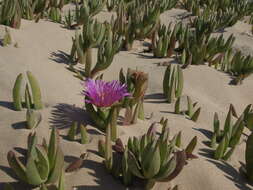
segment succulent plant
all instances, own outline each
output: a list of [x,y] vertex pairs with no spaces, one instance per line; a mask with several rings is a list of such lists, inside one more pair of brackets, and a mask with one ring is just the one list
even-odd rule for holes
[[96,80],[90,79],[85,82],[85,90],[82,92],[85,97],[85,104],[86,110],[90,116],[93,120],[97,128],[103,131],[107,130],[109,124],[111,128],[111,140],[115,141],[118,135],[117,130],[117,121],[119,113],[119,109],[122,105],[121,100],[126,96],[131,95],[127,92],[127,88],[125,84],[121,84],[120,82],[115,80],[110,82],[106,82],[101,80]]
[[246,142],[245,160],[246,164],[245,163],[246,168],[246,172],[247,176],[250,181],[253,181],[253,166],[252,168],[253,161],[252,157],[253,151],[252,145],[253,141],[253,133],[251,133]]
[[22,13],[21,10],[20,1],[14,0],[3,0],[0,5],[0,23],[5,25],[10,26],[14,28],[20,28],[21,22]]
[[[119,36],[115,39],[112,32],[111,27],[107,24],[102,24],[95,21],[89,18],[83,28],[83,32],[81,36],[76,32],[75,38],[73,39],[73,43],[71,53],[71,57],[73,60],[76,56],[81,64],[85,64],[85,68],[84,71],[79,71],[81,78],[85,77],[92,78],[96,76],[100,72],[108,68],[111,64],[113,60],[114,55],[118,52],[121,46],[121,37]],[[96,47],[99,43],[100,44],[97,55],[97,62],[92,69],[92,48]],[[112,42],[117,41],[116,44]]]
[[116,9],[116,8],[120,2],[119,0],[106,0],[106,6],[108,11],[110,12]]
[[249,55],[248,56],[244,56],[243,57],[242,52],[238,51],[233,57],[231,61],[227,67],[228,67],[227,72],[231,73],[231,74],[234,78],[232,82],[234,84],[241,84],[244,79],[253,73],[253,57]]
[[76,14],[73,14],[71,10],[69,10],[67,15],[64,16],[64,21],[65,27],[69,29],[73,29],[74,28],[74,24],[76,20],[75,15]]
[[104,141],[100,139],[98,142],[98,152],[100,156],[104,158],[105,156],[105,141]]
[[119,81],[127,86],[127,91],[132,94],[132,97],[125,97],[123,101],[122,100],[122,105],[121,107],[126,109],[125,113],[124,124],[124,125],[128,125],[136,123],[138,118],[139,119],[144,120],[144,107],[143,103],[145,94],[148,86],[148,74],[137,70],[128,69],[126,74],[124,74],[123,69],[121,69],[119,75]]
[[87,129],[84,125],[80,125],[81,140],[81,144],[87,144],[89,141],[89,136],[87,130]]
[[[76,141],[77,139],[77,132],[80,131],[80,143],[83,144],[87,144],[89,141],[89,136],[87,131],[86,126],[85,126],[82,124],[79,125],[77,122],[73,122],[72,125],[71,125],[67,135],[67,139],[71,141]],[[80,129],[80,130],[78,129],[79,127]]]
[[43,107],[41,91],[39,85],[38,81],[37,80],[33,74],[29,71],[26,72],[29,83],[31,88],[33,100],[34,109],[42,109]]
[[201,107],[197,108],[196,109],[197,103],[196,101],[194,104],[189,96],[187,96],[187,110],[185,111],[181,111],[180,107],[181,101],[181,97],[178,97],[175,103],[174,108],[174,113],[177,114],[184,114],[188,116],[190,120],[195,121],[193,122],[197,122],[198,119],[201,111]]
[[176,6],[179,1],[180,0],[161,0],[157,2],[160,4],[160,13],[162,13],[166,11],[176,7]]
[[73,122],[72,125],[71,125],[67,135],[68,140],[73,141],[75,140],[76,132],[77,134],[78,123],[77,122]]
[[[58,181],[58,186],[56,187],[55,185],[54,188],[56,190],[65,190],[65,174],[64,169],[61,173],[60,177]],[[40,189],[41,190],[47,190],[51,188],[46,188],[48,187],[44,184],[43,183]]]
[[87,4],[89,9],[90,16],[94,16],[100,12],[101,12],[104,7],[106,4],[106,0],[87,0]]
[[62,151],[59,145],[59,136],[57,130],[53,128],[48,146],[45,140],[43,141],[43,145],[37,145],[37,137],[35,133],[30,133],[28,137],[28,147],[26,159],[27,161],[25,165],[22,163],[13,151],[9,151],[7,156],[8,162],[10,166],[20,180],[34,186],[45,186],[42,184],[51,184],[56,182],[60,177],[62,172],[64,161],[64,156]]
[[172,56],[172,54],[176,46],[177,39],[177,35],[180,29],[182,29],[182,24],[180,23],[175,25],[173,29],[171,29],[171,22],[170,24],[167,28],[165,25],[160,26],[158,29],[158,30],[153,36],[154,39],[152,40],[153,42],[152,49],[153,47],[154,56],[160,58],[164,57],[168,57]]
[[151,125],[147,133],[139,138],[135,137],[129,139],[126,147],[124,147],[123,143],[117,140],[113,150],[122,155],[123,153],[123,158],[127,160],[125,164],[133,176],[141,179],[147,182],[145,189],[152,189],[156,182],[163,182],[170,181],[176,177],[181,171],[186,163],[187,158],[188,160],[188,155],[192,154],[193,150],[196,145],[196,136],[187,147],[189,154],[183,150],[182,151],[176,150],[175,141],[176,140],[172,140],[168,145],[169,140],[169,136],[167,128],[157,139],[156,134],[156,130],[154,125]]
[[[25,107],[29,109],[42,109],[43,107],[41,92],[38,81],[37,80],[33,74],[29,71],[27,71],[27,75],[28,81],[30,85],[30,88],[28,84],[26,84],[25,93],[25,102],[22,102],[23,96],[23,91],[22,93],[23,87],[22,89],[23,83],[23,74],[21,73],[17,76],[13,89],[13,102],[15,110],[19,111],[23,109]],[[30,89],[31,89],[32,93],[30,93]]]
[[[156,123],[153,123],[150,127],[147,133],[139,138],[135,137],[133,138],[129,138],[126,147],[123,143],[120,138],[116,140],[113,147],[108,137],[107,142],[99,141],[99,154],[107,160],[107,164],[109,164],[110,168],[109,172],[115,177],[120,179],[124,185],[128,186],[134,182],[134,178],[139,178],[147,183],[145,189],[151,189],[157,181],[170,181],[178,175],[181,171],[186,163],[186,159],[197,158],[193,153],[197,143],[197,137],[194,137],[188,145],[185,151],[179,151],[176,145],[176,135],[170,142],[169,137],[169,129],[167,125],[167,120],[161,119],[163,125],[163,130],[161,135],[157,138],[156,135]],[[106,159],[105,157],[106,147],[108,151],[107,153],[108,158]],[[110,136],[110,131],[106,133]],[[112,151],[113,148],[114,154]]]
[[252,104],[249,104],[244,110],[243,115],[244,113],[244,120],[243,118],[246,127],[250,130],[252,131],[253,129],[253,113]]
[[[188,117],[195,122],[197,121],[200,114],[201,108],[200,106],[197,110],[196,108],[197,102],[193,103],[190,97],[188,95],[187,97],[187,111],[185,112]],[[196,111],[193,110],[196,109]]]
[[175,66],[173,66],[170,64],[167,68],[164,75],[163,82],[163,92],[168,102],[171,103],[177,98],[181,96],[183,91],[183,74],[182,70],[179,65]]
[[2,46],[4,46],[4,47],[9,45],[12,44],[12,38],[10,32],[11,31],[7,28],[5,28],[5,33],[3,39],[1,41]]
[[49,0],[48,11],[48,15],[49,19],[53,21],[54,22],[61,23],[62,18],[61,14],[61,10],[64,4],[64,0]]
[[131,50],[134,40],[138,40],[143,39],[152,35],[157,28],[159,24],[160,9],[160,5],[158,1],[152,1],[148,2],[145,0],[136,0],[132,1],[121,1],[116,9],[117,15],[116,20],[112,19],[111,23],[114,33],[119,34],[117,35],[123,36],[123,48],[126,50]]
[[26,120],[27,128],[30,129],[36,128],[40,123],[42,119],[42,117],[40,113],[30,109],[27,109],[26,116]]
[[[220,128],[220,121],[216,112],[214,115],[214,120],[213,124],[214,130],[213,135],[211,141],[211,146],[214,150],[215,148],[214,157],[216,159],[222,159],[226,160],[229,159],[233,152],[236,146],[239,142],[245,125],[243,119],[244,121],[244,114],[241,115],[233,125],[232,118],[232,116],[236,117],[237,115],[235,111],[234,107],[231,103],[225,122],[223,131]],[[218,147],[217,145],[218,142]]]

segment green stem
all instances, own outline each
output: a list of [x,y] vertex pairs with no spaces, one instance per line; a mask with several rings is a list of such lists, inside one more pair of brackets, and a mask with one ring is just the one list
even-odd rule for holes
[[105,144],[105,163],[106,169],[110,172],[112,169],[113,160],[112,153],[111,136],[112,132],[111,131],[112,127],[111,122],[113,115],[114,110],[113,106],[110,110],[110,112],[106,123],[107,123],[106,129]]
[[138,114],[138,118],[142,120],[146,119],[145,118],[144,113],[144,106],[143,99],[140,101],[140,105]]
[[116,141],[117,137],[118,137],[117,134],[117,125],[118,109],[116,108],[110,108],[112,109],[112,113],[111,122],[110,121],[111,125],[111,139],[112,141]]
[[137,122],[138,116],[141,104],[140,100],[136,105],[135,108],[132,120],[132,124],[138,123]]
[[85,73],[86,77],[90,77],[91,73],[92,61],[92,48],[88,48],[86,51],[86,56],[85,69]]
[[153,180],[148,180],[145,187],[145,190],[152,190],[155,185],[155,181]]

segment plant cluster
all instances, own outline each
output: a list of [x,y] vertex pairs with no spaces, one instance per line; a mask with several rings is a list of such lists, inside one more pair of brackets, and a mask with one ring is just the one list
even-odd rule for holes
[[[239,142],[245,126],[246,120],[248,113],[247,114],[248,106],[245,110],[241,116],[239,118],[238,116],[233,105],[231,103],[224,125],[223,130],[221,130],[220,123],[220,121],[217,113],[214,114],[214,118],[213,125],[214,130],[211,141],[211,146],[214,150],[215,148],[214,154],[214,158],[216,159],[220,159],[227,160],[230,158]],[[233,117],[237,119],[235,123],[233,123]]]
[[78,126],[80,129],[80,143],[83,144],[87,144],[89,141],[89,137],[86,126],[85,126],[82,124],[80,124],[79,126],[77,122],[73,122],[73,124],[71,125],[67,135],[67,139],[71,141],[73,141],[77,140],[76,137],[78,130]]
[[63,180],[64,174],[63,168],[64,162],[64,156],[62,151],[59,145],[59,136],[57,131],[53,128],[50,139],[49,144],[47,144],[45,138],[40,146],[37,141],[37,137],[35,133],[30,133],[28,137],[27,151],[27,155],[25,156],[26,164],[24,165],[16,155],[13,151],[9,151],[7,156],[9,165],[15,173],[18,178],[22,181],[30,185],[36,186],[40,186],[42,190],[47,189],[46,185],[55,183],[55,182],[59,181],[59,185],[58,190],[63,190],[64,188]]
[[38,82],[34,75],[29,71],[26,72],[28,80],[29,83],[26,83],[25,87],[25,91],[22,90],[24,89],[23,87],[24,77],[22,73],[19,74],[16,79],[13,89],[13,104],[16,111],[20,111],[24,108],[31,109],[41,109],[43,108],[42,97],[40,87]]
[[[76,33],[75,38],[73,38],[73,43],[71,51],[71,58],[73,61],[77,61],[84,65],[84,71],[75,69],[73,65],[71,65],[71,70],[77,73],[77,76],[82,79],[85,77],[88,78],[93,78],[100,72],[108,68],[111,64],[113,60],[114,55],[118,52],[121,46],[121,39],[119,36],[115,37],[113,33],[109,24],[105,23],[100,23],[93,19],[89,17],[88,18],[84,25],[82,34],[78,34],[78,30]],[[92,49],[98,46],[100,44],[98,49],[97,56],[97,62],[93,68],[92,59]]]
[[127,91],[133,96],[129,97],[125,97],[122,101],[122,105],[121,107],[126,109],[125,113],[125,117],[123,123],[125,125],[133,124],[137,122],[137,118],[138,119],[144,120],[144,104],[143,106],[144,100],[144,96],[146,92],[148,85],[148,74],[137,70],[133,70],[129,68],[126,74],[125,75],[123,69],[120,70],[119,79],[119,81],[127,86]]
[[231,52],[229,52],[227,53],[225,59],[219,61],[218,64],[219,65],[221,70],[227,72],[231,74],[233,78],[232,83],[237,85],[238,84],[242,84],[242,81],[246,78],[253,73],[253,57],[250,55],[247,56],[243,55],[241,51],[239,51],[234,54],[233,56]]
[[136,137],[128,139],[127,145],[124,146],[121,140],[117,139],[114,146],[111,146],[109,139],[104,142],[106,143],[101,142],[99,146],[100,153],[105,159],[105,164],[108,171],[112,173],[115,177],[121,179],[124,185],[128,185],[132,184],[135,178],[143,181],[145,185],[145,189],[152,189],[156,182],[168,182],[177,177],[184,167],[187,159],[195,157],[192,154],[192,153],[197,143],[197,139],[195,136],[184,151],[177,146],[181,144],[180,143],[179,135],[174,136],[172,140],[169,139],[169,130],[168,126],[164,123],[162,133],[157,137],[155,124],[152,124],[147,133],[139,138]]
[[21,24],[21,19],[34,20],[37,22],[42,18],[47,17],[51,20],[57,22],[61,22],[61,10],[66,1],[63,0],[4,0],[0,2],[0,24],[6,25],[15,28],[20,28]]

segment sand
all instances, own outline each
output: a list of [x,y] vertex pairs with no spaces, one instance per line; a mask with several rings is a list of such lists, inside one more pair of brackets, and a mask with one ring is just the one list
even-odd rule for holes
[[[0,125],[1,129],[0,136],[0,190],[5,182],[12,182],[20,190],[28,188],[16,182],[8,165],[6,157],[8,151],[14,149],[22,153],[26,147],[26,138],[30,131],[24,128],[22,124],[25,120],[25,111],[18,112],[13,110],[12,103],[12,89],[17,75],[21,72],[31,71],[39,81],[41,86],[45,108],[41,111],[43,119],[41,124],[35,130],[40,138],[44,137],[49,138],[50,126],[61,128],[60,133],[63,137],[60,142],[65,154],[65,164],[68,165],[74,158],[87,151],[89,155],[83,166],[79,171],[66,176],[66,189],[70,190],[74,187],[78,190],[108,190],[113,188],[119,190],[127,189],[106,172],[102,163],[102,158],[97,155],[97,141],[104,138],[103,134],[90,125],[89,130],[91,138],[89,144],[83,146],[77,142],[67,141],[64,137],[70,124],[74,121],[87,122],[87,116],[83,108],[83,98],[80,94],[82,87],[80,80],[74,77],[72,73],[66,69],[68,62],[66,58],[70,51],[72,43],[71,37],[74,35],[74,31],[65,29],[62,25],[42,20],[37,24],[31,21],[22,20],[21,30],[10,29],[14,42],[18,42],[18,49],[12,45],[5,47],[0,47]],[[231,102],[240,114],[247,104],[253,103],[253,75],[244,80],[243,84],[238,86],[229,85],[230,76],[207,66],[191,66],[184,71],[184,98],[188,95],[202,107],[201,115],[197,123],[187,119],[183,116],[172,114],[174,105],[165,103],[162,95],[162,79],[166,67],[158,64],[169,59],[154,59],[151,54],[141,53],[140,42],[136,42],[136,48],[129,52],[121,51],[115,57],[111,67],[104,72],[104,78],[108,80],[117,79],[120,68],[137,68],[149,74],[149,86],[145,100],[145,114],[148,118],[153,112],[153,116],[150,120],[140,121],[135,125],[129,126],[119,126],[120,135],[124,140],[131,136],[137,136],[145,133],[152,122],[159,121],[161,117],[168,118],[172,134],[182,131],[183,135],[183,144],[186,145],[194,136],[198,136],[198,144],[195,152],[200,158],[190,162],[172,184],[178,184],[180,190],[249,190],[253,188],[239,171],[244,160],[245,142],[246,136],[243,136],[242,141],[229,162],[225,163],[211,159],[210,154],[210,149],[206,144],[211,131],[214,112],[218,113],[223,122]],[[229,36],[232,32],[236,37],[235,48],[240,49],[247,53],[253,53],[253,37],[248,34],[248,25],[240,21],[235,25],[223,31],[224,36]],[[161,15],[162,22],[166,24],[171,21],[177,21],[185,11],[174,9]],[[98,20],[110,19],[111,14],[104,12],[98,15]],[[167,190],[169,184],[157,184],[156,189]],[[4,26],[0,26],[0,35],[3,34]],[[97,57],[93,52],[94,60]],[[245,128],[245,134],[249,133]]]

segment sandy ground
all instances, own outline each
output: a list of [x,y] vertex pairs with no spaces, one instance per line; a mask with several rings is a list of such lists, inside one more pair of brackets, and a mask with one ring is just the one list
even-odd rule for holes
[[[66,141],[64,137],[70,124],[74,121],[85,122],[87,118],[83,106],[83,98],[80,94],[82,87],[79,79],[75,78],[71,72],[66,69],[68,62],[66,57],[70,50],[72,43],[71,37],[74,35],[74,31],[65,29],[61,25],[46,21],[40,21],[37,25],[33,22],[23,20],[21,30],[11,30],[11,35],[18,44],[18,49],[12,45],[7,47],[0,47],[0,125],[1,129],[0,136],[0,190],[5,182],[12,182],[18,186],[17,190],[30,189],[22,185],[16,184],[6,158],[7,152],[12,149],[22,153],[26,147],[26,138],[30,131],[24,128],[22,123],[25,119],[25,111],[19,112],[13,111],[12,102],[12,88],[16,77],[19,73],[29,70],[36,76],[40,83],[43,95],[43,100],[46,106],[41,112],[44,119],[36,131],[40,138],[44,137],[49,138],[50,126],[56,126],[61,128],[60,132],[63,137],[61,144],[66,157],[64,161],[66,165],[85,151],[91,152],[80,171],[66,176],[66,189],[70,190],[73,186],[78,190],[108,190],[113,188],[119,190],[127,189],[120,182],[115,180],[105,171],[102,160],[97,154],[97,141],[104,136],[93,127],[88,127],[91,138],[90,144],[82,145],[77,142]],[[196,135],[199,141],[196,152],[200,159],[190,161],[178,178],[172,182],[178,184],[180,190],[248,190],[252,189],[243,176],[239,171],[244,160],[245,145],[244,138],[229,162],[225,163],[211,159],[210,154],[210,148],[205,144],[209,140],[214,112],[218,112],[220,119],[224,120],[230,103],[233,103],[237,111],[241,113],[245,106],[253,102],[253,76],[248,78],[239,86],[229,85],[231,78],[226,74],[205,66],[192,66],[184,71],[184,96],[188,95],[202,107],[201,114],[197,124],[180,115],[172,114],[174,105],[165,103],[162,94],[162,79],[166,67],[156,64],[168,59],[155,59],[149,54],[142,54],[139,49],[128,52],[122,51],[115,56],[112,66],[105,73],[105,80],[117,79],[120,68],[137,68],[149,74],[149,86],[145,102],[145,113],[148,118],[152,112],[154,116],[151,120],[139,121],[135,126],[119,126],[120,133],[123,139],[144,133],[153,121],[159,121],[162,116],[168,118],[172,133],[176,135],[181,129],[183,133],[183,144],[185,145]],[[224,35],[235,34],[236,38],[236,43],[235,47],[249,53],[253,53],[253,36],[247,35],[248,25],[239,22],[234,26],[225,30]],[[171,21],[177,21],[185,11],[172,9],[161,16],[162,22],[167,24]],[[104,12],[97,17],[101,20],[108,19],[110,14]],[[167,190],[167,184],[158,184],[156,189]],[[4,27],[0,26],[0,36],[3,31]]]

